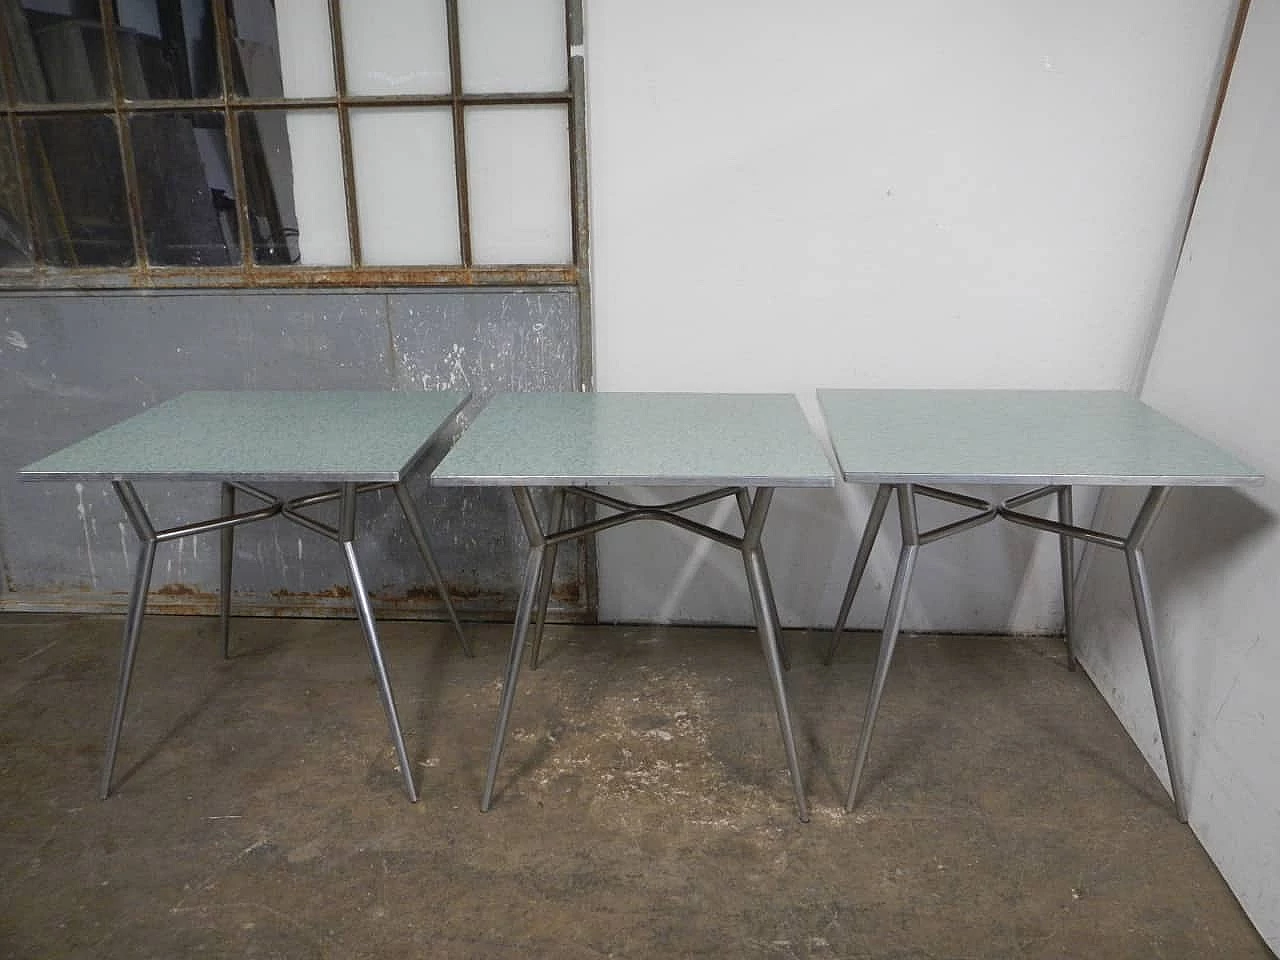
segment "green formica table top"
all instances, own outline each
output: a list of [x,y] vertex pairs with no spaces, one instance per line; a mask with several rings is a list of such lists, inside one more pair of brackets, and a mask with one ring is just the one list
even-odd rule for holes
[[22,468],[22,479],[218,479],[251,481],[398,482],[470,397],[462,392],[299,391],[195,391],[171,399]]
[[834,471],[794,396],[777,394],[605,393],[522,393],[495,395],[433,473],[432,483],[447,485],[555,486],[580,485],[834,486]]
[[918,482],[955,483],[1125,485],[1243,485],[1263,482],[1257,470],[1126,393],[1099,391],[821,389],[817,394],[843,477],[849,481],[888,483]]

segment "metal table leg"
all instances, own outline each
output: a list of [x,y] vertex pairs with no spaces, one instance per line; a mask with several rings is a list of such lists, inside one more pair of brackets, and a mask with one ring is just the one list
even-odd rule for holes
[[[784,671],[790,671],[791,663],[788,650],[780,628],[780,624],[776,610],[776,604],[764,554],[757,544],[755,552],[758,557],[762,582],[767,595],[767,608],[773,611],[774,632],[777,640],[779,662]],[[735,496],[744,530],[744,544],[752,510],[752,500],[746,488],[739,488]],[[757,611],[757,625],[761,622]],[[749,575],[748,584],[752,584]]]
[[[220,627],[224,660],[230,657],[230,621],[232,576],[234,559],[234,547],[235,527],[230,525],[223,528],[220,534]],[[220,503],[222,516],[227,517],[235,514],[236,490],[232,483],[222,482]]]
[[792,783],[799,818],[803,823],[810,820],[798,758],[784,680],[777,611],[764,560],[760,540],[773,494],[773,488],[759,488],[747,509],[744,535],[741,547],[761,644],[769,671],[777,715]]
[[840,641],[843,630],[869,560],[870,555],[882,523],[889,499],[894,489],[892,485],[882,484],[878,487],[860,542],[855,561],[835,624],[832,637],[824,659],[826,665],[831,665]]
[[[1063,532],[1059,537],[1063,599],[1064,603],[1064,631],[1067,650],[1067,662],[1069,670],[1074,671],[1077,667],[1074,644],[1075,571],[1074,566],[1074,549],[1073,537]],[[1058,521],[1066,527],[1073,526],[1072,488],[1068,485],[1057,489]]]
[[350,577],[353,597],[364,633],[397,758],[401,768],[405,788],[411,802],[416,802],[418,797],[389,680],[378,639],[372,608],[364,583],[354,546],[357,490],[354,483],[343,484],[339,507],[338,541],[342,549]]
[[[1062,539],[1080,539],[1112,549],[1122,550],[1126,559],[1137,621],[1145,658],[1177,816],[1184,823],[1187,818],[1184,789],[1179,760],[1172,741],[1159,652],[1154,641],[1153,613],[1143,545],[1170,491],[1170,487],[1152,486],[1127,536],[1123,537],[1073,525],[1064,518],[1070,516],[1069,491],[1065,502],[1059,488],[1059,518],[1057,522],[1019,512],[1014,507],[1044,495],[1044,491],[1035,491],[1009,499],[999,509],[1000,515],[1015,523],[1058,534]],[[1064,549],[1064,598],[1068,605],[1067,631],[1069,640],[1073,624],[1072,615],[1074,584],[1069,576],[1068,554]],[[1074,650],[1069,648],[1069,659],[1074,663]]]
[[881,698],[902,622],[911,579],[920,545],[917,513],[911,485],[905,484],[896,487],[902,539],[900,555],[884,624],[880,649],[858,744],[854,767],[846,800],[846,810],[852,810],[856,800],[857,791],[863,774]]
[[[116,703],[110,727],[100,791],[104,798],[109,794],[157,545],[201,533],[220,533],[220,621],[224,657],[229,653],[229,622],[235,526],[284,514],[287,518],[339,543],[344,555],[358,616],[362,625],[409,800],[418,798],[376,629],[372,608],[354,546],[357,495],[370,489],[370,485],[343,484],[339,489],[286,502],[243,482],[223,482],[221,489],[221,517],[157,531],[153,526],[139,497],[129,481],[114,481],[113,486],[142,545],[138,559],[127,619]],[[396,484],[396,492],[416,543],[437,585],[466,653],[471,652],[420,522],[401,485]],[[302,506],[339,500],[339,523],[336,528],[299,513]],[[264,506],[239,514],[235,512],[237,491],[263,502]]]
[[1181,822],[1187,822],[1188,817],[1180,762],[1172,740],[1160,654],[1155,642],[1153,623],[1153,610],[1143,548],[1143,544],[1157,516],[1167,499],[1170,488],[1156,486],[1150,490],[1127,538],[1124,547],[1139,630],[1148,672],[1158,724],[1169,775],[1176,815]]
[[441,570],[436,560],[420,518],[403,483],[395,483],[393,487],[412,537],[436,587],[466,657],[474,657],[474,652],[469,639],[463,629],[453,604]]
[[493,793],[520,670],[527,634],[535,603],[540,590],[542,568],[546,547],[543,534],[527,488],[515,487],[512,492],[530,544],[520,597],[518,603],[496,727],[480,806],[482,811],[488,811],[492,804]]
[[[871,736],[905,608],[906,597],[919,547],[986,522],[997,515],[1017,524],[1052,533],[1059,537],[1069,669],[1077,667],[1073,642],[1075,587],[1073,541],[1078,539],[1124,552],[1177,817],[1186,823],[1185,792],[1179,760],[1173,745],[1159,651],[1154,640],[1152,601],[1142,546],[1171,488],[1152,486],[1127,538],[1073,525],[1071,487],[1058,485],[1037,488],[1014,496],[995,507],[978,499],[917,484],[895,484],[902,528],[902,547],[885,621],[880,649],[859,741],[845,809],[853,809],[869,750]],[[889,486],[879,487],[839,617],[830,653],[834,648],[866,564],[866,559],[883,515]],[[981,511],[971,517],[922,532],[919,528],[914,496],[919,495],[949,501]],[[1051,495],[1056,495],[1058,515],[1056,521],[1021,512],[1018,508]]]
[[[866,761],[882,694],[900,630],[911,580],[919,548],[924,544],[943,539],[988,523],[998,515],[999,508],[986,500],[922,484],[881,484],[876,496],[842,606],[827,659],[829,663],[865,569],[871,548],[882,521],[890,492],[896,490],[902,542],[899,559],[882,633],[881,645],[870,691],[846,802],[847,811],[853,808]],[[945,502],[975,511],[969,516],[921,532],[917,509],[917,496]],[[1026,496],[1033,498],[1048,495],[1044,490]]]
[[100,798],[105,799],[109,796],[116,757],[125,714],[131,678],[135,660],[158,541],[156,533],[148,517],[144,506],[129,481],[114,481],[113,486],[141,543],[126,620],[116,699],[109,732],[100,784]]
[[[544,605],[553,547],[562,541],[584,537],[643,518],[664,521],[742,552],[757,624],[770,675],[800,819],[809,819],[783,680],[777,611],[759,541],[773,493],[772,487],[759,489],[753,499],[739,488],[723,488],[657,506],[636,505],[587,488],[560,489],[617,510],[618,514],[569,527],[562,527],[562,497],[552,498],[553,529],[547,533],[540,523],[528,487],[514,487],[512,492],[530,545],[514,626],[496,727],[480,809],[490,808],[527,638],[538,607]],[[679,515],[678,511],[741,493],[740,508],[745,511],[744,534],[741,538]]]
[[[546,621],[546,614],[552,588],[558,551],[558,541],[547,543],[536,604],[536,620],[529,655],[531,669],[537,669],[539,665],[541,644]],[[559,531],[563,524],[566,495],[564,487],[556,487],[552,493],[548,530],[552,533]]]

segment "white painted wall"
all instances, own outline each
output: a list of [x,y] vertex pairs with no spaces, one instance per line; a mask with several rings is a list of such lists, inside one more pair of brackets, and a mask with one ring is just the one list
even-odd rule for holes
[[[799,392],[812,415],[815,385],[1129,388],[1166,293],[1234,4],[1229,0],[1136,0],[1084,2],[797,0],[793,3],[652,1],[644,3],[590,2],[586,12],[598,388],[605,390],[774,390]],[[1053,631],[1062,626],[1053,543],[1007,525],[992,525],[922,552],[907,629]],[[602,615],[607,619],[750,622],[738,557],[665,528],[637,528],[600,539]],[[870,492],[850,487],[836,492],[779,494],[765,540],[784,621],[794,625],[827,624],[834,618]],[[883,537],[852,621],[870,627],[881,619],[897,550],[896,536]]]
[[[1280,592],[1276,588],[1280,557],[1280,433],[1278,429],[1280,343],[1280,76],[1280,0],[1254,0],[1191,231],[1142,393],[1144,399],[1213,438],[1272,478],[1264,487],[1242,492],[1175,492],[1152,535],[1149,556],[1159,634],[1167,664],[1176,745],[1187,777],[1190,824],[1274,952],[1280,952],[1280,701]],[[1085,666],[1152,764],[1165,775],[1150,695],[1119,557],[1091,556],[1083,588],[1079,637]],[[1132,514],[1131,500],[1107,497],[1102,514],[1114,526],[1124,526]]]

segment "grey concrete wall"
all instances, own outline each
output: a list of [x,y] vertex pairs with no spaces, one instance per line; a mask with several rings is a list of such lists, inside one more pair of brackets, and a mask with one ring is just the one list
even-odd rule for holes
[[[577,297],[573,290],[524,291],[202,292],[5,296],[0,305],[0,609],[101,611],[124,609],[137,542],[108,483],[19,482],[15,474],[25,463],[189,389],[469,389],[477,395],[464,420],[493,392],[575,389],[579,376]],[[522,566],[523,535],[505,492],[428,489],[429,461],[411,483],[450,588],[464,610],[483,617],[511,610]],[[237,533],[235,599],[241,612],[308,615],[350,611],[345,568],[333,543],[285,521],[267,521]],[[381,614],[432,615],[438,604],[390,493],[374,493],[362,500],[360,551],[369,587]],[[151,609],[212,613],[218,584],[216,535],[162,545],[152,586]],[[215,515],[219,498],[214,484],[138,484],[155,523],[166,526]],[[581,558],[570,550],[557,578],[557,600],[567,614],[579,609],[583,599]]]

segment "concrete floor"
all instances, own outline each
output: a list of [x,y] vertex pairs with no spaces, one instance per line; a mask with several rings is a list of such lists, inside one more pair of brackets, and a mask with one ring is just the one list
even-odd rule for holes
[[889,684],[859,809],[847,816],[840,807],[875,647],[865,636],[846,643],[832,669],[818,664],[819,635],[789,633],[795,664],[788,677],[813,819],[797,823],[762,659],[752,632],[734,629],[552,628],[541,670],[523,676],[493,811],[477,810],[508,637],[505,626],[472,626],[478,658],[466,661],[438,624],[384,623],[384,646],[423,800],[406,802],[357,626],[353,621],[237,620],[233,660],[220,659],[215,620],[153,616],[147,621],[117,773],[118,791],[104,803],[94,793],[115,679],[120,619],[0,615],[0,852],[0,955],[16,957],[743,957],[792,958],[1269,957],[1224,883],[1084,674],[1066,672],[1059,642],[979,638],[904,638]]

